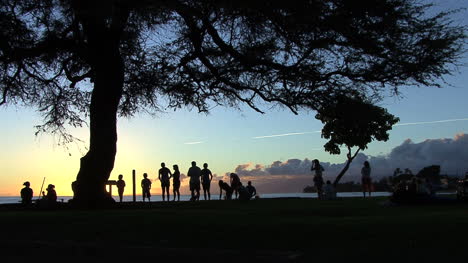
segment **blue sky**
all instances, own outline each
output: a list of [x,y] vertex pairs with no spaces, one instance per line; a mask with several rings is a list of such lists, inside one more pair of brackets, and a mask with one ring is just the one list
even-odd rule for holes
[[[314,118],[315,112],[295,114],[288,111],[276,108],[271,110],[267,104],[263,108],[267,113],[262,115],[244,106],[241,111],[220,107],[214,108],[209,115],[200,114],[194,111],[182,110],[175,112],[162,113],[155,117],[142,114],[130,119],[119,119],[118,127],[119,137],[117,158],[112,178],[121,173],[129,176],[131,169],[137,169],[138,174],[146,172],[154,178],[160,162],[165,162],[170,166],[175,163],[179,164],[182,172],[186,172],[192,160],[196,160],[200,166],[205,162],[209,163],[211,170],[219,175],[234,171],[237,165],[248,163],[268,165],[275,161],[286,161],[293,158],[302,159],[319,159],[326,162],[337,163],[343,162],[346,157],[329,155],[323,149],[324,140],[320,136],[321,123]],[[71,130],[74,135],[86,142],[68,145],[68,149],[56,145],[53,137],[46,135],[35,137],[33,126],[41,123],[41,118],[34,110],[16,106],[0,107],[0,116],[2,124],[0,145],[2,149],[0,153],[0,195],[16,195],[16,190],[21,188],[22,181],[28,180],[37,186],[45,176],[48,182],[56,184],[58,192],[70,194],[69,184],[75,179],[79,164],[79,159],[86,151],[88,132],[86,128]],[[468,59],[466,55],[461,62],[464,66],[460,67],[452,76],[446,76],[446,81],[450,84],[441,89],[430,87],[424,88],[402,87],[402,98],[389,97],[380,103],[400,119],[400,124],[417,123],[421,124],[395,126],[391,132],[389,141],[371,143],[365,153],[372,156],[385,155],[408,138],[415,142],[421,142],[427,139],[453,138],[458,133],[468,133],[468,66]],[[436,1],[446,8],[468,7],[468,0]],[[468,26],[468,14],[465,10],[456,15],[456,20]],[[291,134],[298,133],[294,135],[260,138],[254,137]],[[455,119],[459,120],[435,123],[420,123]]]

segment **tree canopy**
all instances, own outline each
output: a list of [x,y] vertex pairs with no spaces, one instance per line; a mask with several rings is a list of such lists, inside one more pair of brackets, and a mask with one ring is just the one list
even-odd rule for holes
[[398,118],[387,112],[384,108],[374,105],[370,102],[358,96],[338,96],[331,103],[324,106],[323,109],[319,109],[316,118],[321,121],[324,125],[322,129],[322,137],[328,140],[324,147],[326,151],[332,154],[340,154],[342,145],[347,148],[347,162],[343,169],[337,176],[334,182],[335,186],[344,175],[352,161],[360,151],[366,149],[368,144],[375,140],[380,141],[386,141],[390,138],[388,133],[399,120]]
[[[66,125],[79,126],[89,119],[90,133],[90,151],[82,158],[76,189],[95,184],[99,186],[82,195],[105,191],[103,185],[113,167],[117,141],[116,116],[131,116],[142,110],[154,111],[190,107],[206,113],[213,104],[234,107],[245,104],[259,112],[263,112],[262,103],[278,105],[297,113],[302,110],[319,110],[339,96],[356,93],[365,98],[375,98],[387,92],[397,92],[401,85],[439,85],[437,80],[445,74],[450,74],[450,67],[462,53],[465,37],[463,28],[451,24],[448,11],[430,16],[427,12],[431,5],[421,5],[411,0],[310,0],[278,1],[226,0],[220,1],[168,0],[0,0],[0,105],[21,104],[37,108],[44,115],[44,124],[38,127],[40,131],[65,134]],[[100,198],[92,195],[89,200]]]

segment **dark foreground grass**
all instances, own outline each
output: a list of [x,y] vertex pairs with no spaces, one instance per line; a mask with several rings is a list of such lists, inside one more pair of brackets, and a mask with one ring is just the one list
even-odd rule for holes
[[389,205],[386,198],[346,198],[334,201],[319,201],[315,199],[261,199],[244,203],[235,201],[223,201],[167,203],[153,203],[135,207],[129,204],[111,209],[91,210],[62,209],[49,211],[39,210],[18,210],[4,209],[0,211],[1,235],[0,249],[5,250],[4,256],[20,258],[51,254],[55,257],[65,256],[69,259],[78,259],[91,257],[124,258],[148,257],[157,260],[169,260],[219,262],[239,262],[249,258],[249,262],[302,262],[327,259],[334,260],[388,260],[465,259],[468,242],[468,204],[413,205],[401,206]]

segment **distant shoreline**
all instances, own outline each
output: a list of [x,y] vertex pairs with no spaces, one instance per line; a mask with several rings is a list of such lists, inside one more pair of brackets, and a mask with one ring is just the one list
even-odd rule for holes
[[[268,198],[266,199],[275,198],[317,198],[317,193],[269,193],[267,194],[261,194],[259,198]],[[18,204],[21,200],[20,196],[0,196],[0,204]],[[362,197],[362,192],[338,192],[336,196],[345,198],[352,197]],[[151,196],[151,202],[163,202],[161,194],[156,194]],[[73,196],[58,196],[57,200],[60,202],[67,203]],[[372,192],[373,196],[389,196],[392,194],[389,192]],[[133,202],[133,196],[129,195],[123,197],[123,202]],[[181,195],[180,201],[190,201],[190,195]],[[219,194],[214,193],[211,200],[219,200]],[[142,202],[142,196],[137,194],[136,198],[136,202]],[[116,196],[113,196],[114,200],[118,201],[120,197]],[[200,200],[204,200],[203,194],[200,198]],[[170,200],[172,200],[174,196],[170,195]],[[37,201],[37,197],[32,199]]]

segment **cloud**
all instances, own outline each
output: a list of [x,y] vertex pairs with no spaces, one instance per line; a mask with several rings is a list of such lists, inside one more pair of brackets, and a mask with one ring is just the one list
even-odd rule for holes
[[312,163],[310,160],[306,159],[302,160],[296,159],[290,159],[285,162],[276,161],[274,162],[265,169],[269,174],[274,175],[303,175],[310,174],[311,163]]
[[414,172],[418,171],[426,166],[433,165],[441,165],[441,173],[452,175],[461,175],[468,171],[468,134],[457,134],[453,139],[449,138],[439,139],[429,139],[419,143],[415,143],[409,139],[405,140],[402,144],[396,147],[386,156],[371,157],[370,161],[374,163],[376,174],[385,174],[384,170],[389,170],[393,171],[396,167],[403,168],[409,168]]
[[[441,174],[456,175],[462,175],[468,171],[468,134],[457,134],[454,138],[430,139],[417,143],[409,139],[402,142],[402,144],[392,149],[389,154],[378,156],[369,156],[364,153],[359,153],[350,166],[342,181],[360,181],[360,171],[364,161],[369,161],[372,169],[372,177],[376,179],[386,176],[392,175],[393,171],[397,168],[403,169],[408,168],[415,173],[427,166],[434,165],[441,165]],[[286,161],[275,161],[268,165],[247,163],[238,165],[234,171],[240,176],[242,181],[249,180],[253,181],[262,192],[280,192],[291,191],[300,192],[307,185],[312,185],[311,160],[307,159],[302,160],[298,159],[290,159]],[[324,169],[324,180],[333,180],[336,176],[344,167],[346,163],[338,163],[320,162]]]
[[267,175],[269,174],[265,171],[265,167],[263,165],[259,164],[253,165],[252,163],[248,163],[246,164],[241,164],[236,167],[234,171],[234,172],[240,176],[260,176]]

